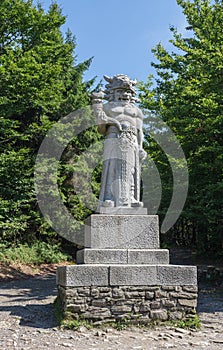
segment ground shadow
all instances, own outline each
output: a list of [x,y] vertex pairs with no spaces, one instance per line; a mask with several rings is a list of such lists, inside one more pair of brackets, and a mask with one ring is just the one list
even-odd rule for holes
[[57,325],[54,315],[54,310],[53,301],[55,300],[57,293],[55,275],[50,275],[40,276],[31,278],[1,283],[0,288],[0,312],[10,312],[10,314],[20,318],[20,325],[38,328],[51,328]]
[[[2,295],[3,296],[11,297],[20,302],[29,300],[29,301],[33,299],[38,300],[46,299],[47,297],[52,295],[56,295],[57,291],[56,286],[56,278],[55,274],[49,274],[51,275],[46,275],[12,281],[6,282],[0,284],[0,299]],[[3,292],[6,291],[6,294]]]
[[223,312],[223,288],[218,286],[211,285],[208,283],[201,282],[203,283],[199,283],[199,288],[198,301],[197,312],[200,313],[204,312],[207,313]]

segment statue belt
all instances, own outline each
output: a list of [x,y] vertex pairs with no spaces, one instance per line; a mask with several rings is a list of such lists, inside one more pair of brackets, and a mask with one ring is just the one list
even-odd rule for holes
[[127,126],[122,124],[122,126],[121,124],[122,128],[121,132],[116,126],[110,126],[108,130],[108,134],[113,133],[120,134],[125,133],[129,133],[135,135],[133,136],[137,136],[137,129],[135,127],[131,126]]

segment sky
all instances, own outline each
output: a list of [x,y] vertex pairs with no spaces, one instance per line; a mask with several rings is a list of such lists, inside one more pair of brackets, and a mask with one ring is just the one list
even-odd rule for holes
[[[187,25],[186,20],[181,8],[175,0],[69,0],[57,0],[56,2],[60,5],[63,14],[67,16],[66,24],[61,28],[65,33],[68,27],[76,38],[76,47],[75,52],[77,64],[94,56],[91,66],[84,76],[84,80],[88,80],[96,76],[98,82],[106,75],[111,76],[117,74],[127,74],[133,79],[145,81],[150,74],[155,74],[155,70],[151,67],[151,63],[155,58],[151,51],[160,41],[166,49],[172,50],[173,48],[169,41],[172,37],[169,27],[172,25],[177,28],[179,32],[184,33]],[[42,5],[47,11],[52,1],[50,0],[41,0]]]

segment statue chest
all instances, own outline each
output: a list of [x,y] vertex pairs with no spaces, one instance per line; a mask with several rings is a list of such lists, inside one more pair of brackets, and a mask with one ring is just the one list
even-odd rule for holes
[[137,109],[135,106],[129,105],[122,106],[118,105],[114,105],[114,106],[111,105],[107,107],[109,108],[104,108],[105,113],[111,117],[116,119],[119,120],[126,120],[132,121],[133,118],[137,118]]

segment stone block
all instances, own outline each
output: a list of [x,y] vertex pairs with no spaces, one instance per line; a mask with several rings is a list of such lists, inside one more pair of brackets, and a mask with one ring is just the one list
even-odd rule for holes
[[157,267],[157,284],[160,285],[174,286],[191,285],[189,286],[197,285],[197,270],[196,266],[174,265],[160,265],[158,266]]
[[169,251],[166,249],[129,249],[128,252],[128,264],[169,264]]
[[94,214],[87,218],[85,222],[85,247],[98,249],[105,248],[128,249],[159,249],[159,236],[158,215],[116,215]]
[[[167,265],[137,264],[112,264],[108,265],[98,264],[86,264],[82,265],[70,265],[57,268],[57,284],[63,286],[69,287],[76,286],[82,287],[93,286],[138,286],[175,286],[175,290],[178,285],[180,290],[176,290],[176,297],[179,299],[182,293],[182,288],[179,286],[197,286],[197,268],[194,266]],[[182,295],[186,298],[188,294],[185,291]],[[192,293],[195,299],[196,294]]]
[[168,315],[167,310],[152,310],[150,314],[151,319],[157,320],[161,320],[166,321],[168,319]]
[[170,308],[174,308],[176,305],[176,301],[172,300],[164,299],[162,299],[162,305],[168,309]]
[[86,248],[77,252],[77,264],[127,264],[127,250],[125,249],[92,249]]
[[186,307],[190,307],[191,309],[191,307],[195,308],[197,305],[197,299],[190,300],[186,299],[179,299],[178,301],[179,305]]
[[77,254],[77,264],[169,264],[169,251],[166,249],[105,249],[99,249],[85,248],[78,251]]
[[145,295],[145,299],[148,300],[153,300],[154,298],[154,292],[152,292],[146,291]]
[[132,305],[115,305],[111,307],[111,310],[113,314],[128,313],[130,313],[132,310]]
[[99,212],[100,214],[115,215],[147,215],[147,208],[139,207],[100,207]]
[[57,268],[57,285],[68,286],[66,287],[83,286],[104,286],[108,285],[108,271],[109,267],[104,265],[70,265]]
[[115,266],[110,266],[110,282],[109,280],[110,285],[115,286],[121,286],[119,285],[129,286],[152,285],[156,285],[157,283],[157,273],[156,266],[152,265],[113,265]]
[[183,318],[184,312],[180,311],[173,311],[169,313],[169,320],[181,320]]
[[146,301],[142,303],[141,304],[139,308],[139,311],[143,313],[145,312],[149,312],[151,309],[151,303],[147,301]]

